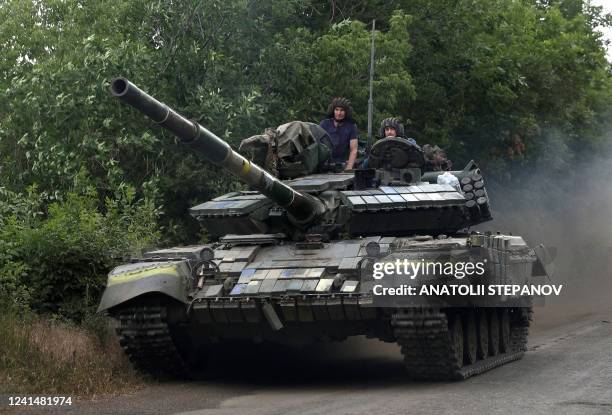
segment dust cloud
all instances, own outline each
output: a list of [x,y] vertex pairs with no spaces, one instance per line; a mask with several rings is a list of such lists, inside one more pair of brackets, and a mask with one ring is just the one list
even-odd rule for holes
[[540,243],[557,249],[557,255],[554,261],[555,274],[551,276],[551,283],[565,285],[560,297],[547,297],[545,306],[536,308],[536,322],[554,321],[560,323],[581,315],[596,313],[612,308],[612,154],[608,157],[600,156],[589,161],[569,166],[563,175],[555,175],[548,171],[545,166],[523,173],[520,177],[512,180],[511,184],[495,183],[487,187],[491,201],[494,220],[479,226],[477,230],[487,230],[507,232],[524,237],[528,244],[532,247]]

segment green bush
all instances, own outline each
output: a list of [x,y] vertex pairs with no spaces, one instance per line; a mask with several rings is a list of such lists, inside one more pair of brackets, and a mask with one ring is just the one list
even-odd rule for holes
[[107,197],[103,207],[99,207],[99,196],[91,186],[77,186],[64,197],[45,206],[33,188],[25,195],[3,191],[0,203],[1,220],[0,242],[0,305],[22,308],[30,308],[41,313],[55,313],[73,320],[80,320],[89,312],[95,309],[109,270],[130,255],[137,254],[156,243],[159,238],[156,220],[159,212],[148,198],[137,200],[134,189],[126,185],[121,185],[112,197]]

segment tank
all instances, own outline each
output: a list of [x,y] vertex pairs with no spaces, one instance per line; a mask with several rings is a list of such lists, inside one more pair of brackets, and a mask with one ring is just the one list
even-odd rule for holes
[[[187,119],[121,77],[111,82],[111,93],[169,131],[208,161],[233,175],[248,186],[248,190],[229,193],[193,207],[189,212],[206,228],[213,242],[207,244],[154,250],[111,271],[98,310],[117,318],[119,341],[135,366],[156,376],[185,375],[206,355],[203,351],[210,343],[237,340],[303,345],[361,335],[399,344],[409,378],[441,380],[463,379],[520,358],[525,353],[533,296],[502,292],[480,295],[491,287],[515,284],[527,286],[546,276],[550,261],[545,247],[530,248],[521,237],[508,234],[470,231],[470,227],[492,219],[481,169],[472,161],[461,171],[424,171],[423,150],[401,138],[385,138],[374,143],[368,156],[369,168],[337,173],[323,162],[313,174],[289,178],[276,177],[236,151],[206,128]],[[440,267],[431,272],[415,271],[412,279],[402,274],[400,265],[412,266],[443,262],[452,265],[450,275]],[[481,264],[481,275],[460,276],[459,263]],[[435,292],[417,296],[388,294],[394,290],[421,290],[425,287],[437,287]],[[449,172],[457,178],[458,186],[438,183],[438,176]],[[382,279],[374,272],[387,264],[399,265]],[[444,286],[472,290],[469,295],[444,293]],[[305,128],[322,135],[315,124],[303,124]]]

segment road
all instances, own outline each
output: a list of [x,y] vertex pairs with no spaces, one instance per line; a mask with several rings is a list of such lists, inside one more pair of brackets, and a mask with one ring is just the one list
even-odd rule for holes
[[462,382],[452,383],[415,383],[405,379],[397,346],[361,339],[347,343],[299,351],[282,349],[239,348],[228,351],[209,368],[207,379],[193,382],[153,384],[132,395],[93,402],[79,402],[71,409],[58,410],[54,413],[103,414],[186,414],[190,415],[287,414],[421,414],[612,414],[612,312],[546,320],[534,325],[530,339],[529,351],[523,359]]

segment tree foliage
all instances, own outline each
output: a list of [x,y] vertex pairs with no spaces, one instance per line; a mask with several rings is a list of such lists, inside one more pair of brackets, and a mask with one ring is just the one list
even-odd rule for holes
[[84,184],[66,194],[65,199],[43,206],[44,199],[35,187],[30,187],[27,194],[15,194],[0,187],[0,209],[3,213],[0,232],[0,305],[34,309],[38,311],[56,313],[79,320],[88,312],[94,310],[105,281],[104,276],[112,266],[128,259],[129,255],[141,255],[143,249],[152,247],[159,239],[159,232],[156,228],[156,210],[149,200],[136,200],[134,189],[126,186],[119,187],[114,197],[106,199],[104,213],[99,212],[97,193],[92,186]]

